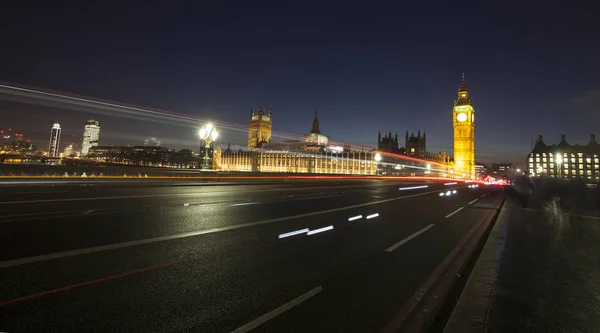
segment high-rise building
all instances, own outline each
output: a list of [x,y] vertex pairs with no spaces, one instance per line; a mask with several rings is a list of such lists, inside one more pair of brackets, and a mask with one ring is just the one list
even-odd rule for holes
[[51,134],[49,144],[48,153],[48,157],[57,157],[59,153],[58,151],[59,149],[59,145],[61,130],[59,123],[54,123],[51,130]]
[[250,117],[250,122],[248,134],[248,149],[250,150],[259,146],[263,143],[267,143],[271,142],[272,122],[272,108],[268,109],[270,110],[267,116],[261,104],[259,110],[256,115],[254,111],[254,107],[251,108]]
[[84,128],[82,147],[81,154],[84,156],[88,154],[90,148],[98,145],[99,135],[100,130],[99,121],[91,119],[91,120],[86,121]]
[[458,99],[454,102],[453,115],[454,141],[454,151],[455,173],[460,176],[471,177],[475,177],[475,148],[474,144],[475,138],[475,130],[474,117],[475,111],[471,103],[467,88],[465,82],[464,74],[463,72],[461,85],[458,92]]

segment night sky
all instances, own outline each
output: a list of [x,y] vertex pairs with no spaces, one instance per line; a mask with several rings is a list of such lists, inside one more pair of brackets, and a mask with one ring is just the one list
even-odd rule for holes
[[[274,108],[274,130],[302,134],[309,133],[315,109],[319,110],[322,131],[333,140],[374,147],[378,131],[427,131],[429,151],[452,150],[452,109],[463,70],[476,112],[476,160],[483,162],[511,162],[523,165],[533,138],[542,133],[546,143],[557,143],[564,132],[569,143],[587,143],[590,132],[600,134],[600,34],[597,5],[592,1],[463,1],[417,2],[391,1],[384,3],[361,1],[161,1],[102,1],[92,5],[85,1],[18,1],[3,9],[1,28],[0,80],[208,117],[246,125],[250,107],[261,103]],[[144,121],[135,121],[0,101],[0,127],[12,126],[45,146],[53,121],[61,122],[64,140],[78,141],[87,117],[101,120],[100,144],[142,144],[145,137],[156,136],[168,147],[179,148],[196,144],[196,129],[184,123],[180,126]],[[245,145],[245,135],[225,132],[221,141]]]

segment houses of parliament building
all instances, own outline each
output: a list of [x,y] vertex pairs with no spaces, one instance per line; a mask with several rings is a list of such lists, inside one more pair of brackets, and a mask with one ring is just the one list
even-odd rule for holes
[[351,151],[346,147],[328,146],[329,138],[321,133],[319,121],[317,112],[314,116],[311,132],[302,140],[287,141],[278,143],[271,143],[273,113],[271,108],[267,114],[261,105],[257,112],[252,108],[250,112],[248,139],[248,151],[232,150],[229,146],[225,149],[218,147],[214,148],[212,168],[216,170],[230,171],[289,173],[334,174],[376,175],[378,163],[375,159],[378,154],[374,152]]

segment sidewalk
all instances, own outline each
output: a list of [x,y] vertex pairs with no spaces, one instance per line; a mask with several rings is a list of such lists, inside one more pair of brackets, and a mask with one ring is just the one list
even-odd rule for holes
[[557,214],[550,210],[537,207],[522,209],[522,203],[514,196],[508,196],[504,206],[461,295],[460,299],[445,328],[444,333],[494,332],[600,332],[600,217]]

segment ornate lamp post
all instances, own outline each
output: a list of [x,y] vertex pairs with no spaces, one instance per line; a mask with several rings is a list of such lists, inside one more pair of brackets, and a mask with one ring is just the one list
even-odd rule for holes
[[202,169],[206,170],[210,169],[208,151],[210,147],[210,143],[218,138],[218,133],[215,128],[212,124],[208,123],[208,124],[203,125],[199,132],[199,138],[205,142],[205,151],[203,159],[203,164]]

